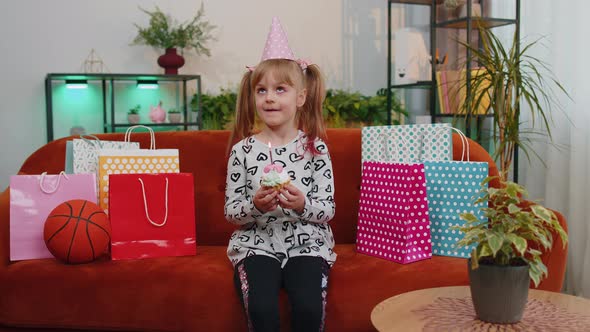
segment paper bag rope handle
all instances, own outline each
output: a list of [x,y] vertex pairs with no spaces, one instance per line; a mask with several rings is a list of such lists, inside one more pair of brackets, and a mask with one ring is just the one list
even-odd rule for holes
[[98,146],[98,148],[102,148],[102,142],[99,138],[94,135],[80,135],[80,139],[81,139],[86,143],[96,148],[96,143]]
[[134,130],[138,128],[142,128],[147,129],[150,135],[150,150],[152,150],[156,149],[155,140],[155,135],[153,129],[149,127],[142,125],[136,125],[130,127],[126,130],[125,137],[125,142],[130,142],[131,134]]
[[140,178],[138,179],[140,183],[142,188],[142,192],[143,196],[145,213],[148,220],[151,224],[157,227],[161,227],[165,225],[167,221],[168,213],[168,178],[164,179],[166,180],[165,205],[165,214],[164,219],[161,223],[157,223],[152,220],[149,215],[147,202],[145,188],[143,180]]
[[[455,129],[454,127],[442,125],[440,126],[437,125],[432,128],[434,132],[434,134],[429,131],[427,131],[423,132],[422,139],[422,145],[424,145],[426,141],[426,138],[429,137],[438,138],[448,130],[451,129]],[[421,154],[420,159],[420,160],[424,161],[423,157]],[[452,146],[451,149],[452,151]]]
[[41,175],[39,182],[40,189],[45,193],[48,194],[52,194],[56,192],[59,187],[61,178],[62,176],[66,178],[67,179],[69,179],[65,172],[63,171],[61,171],[58,176],[58,179],[56,184],[54,188],[50,190],[45,189],[43,185],[44,179],[47,174],[47,172],[43,172]]
[[461,161],[465,161],[464,158],[465,154],[467,157],[467,161],[470,161],[470,156],[469,143],[467,138],[464,133],[460,130],[456,128],[452,127],[451,129],[457,132],[459,135],[461,139],[462,145],[462,152]]
[[[389,138],[393,138],[391,133],[395,133],[395,139],[399,138],[402,142],[404,145],[408,145],[408,141],[401,135],[396,132],[392,131],[387,133],[385,132],[380,134],[379,136],[382,140],[379,141],[379,145],[382,149],[382,151],[384,155],[388,162],[396,162],[391,157],[388,152],[387,143],[387,139]],[[394,143],[392,147],[397,155],[393,158],[399,158],[401,152],[398,146]],[[401,154],[402,162],[407,162],[403,156]]]

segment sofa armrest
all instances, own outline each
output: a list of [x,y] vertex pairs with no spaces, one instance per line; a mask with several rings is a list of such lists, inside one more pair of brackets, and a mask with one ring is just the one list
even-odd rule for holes
[[[543,262],[546,266],[548,271],[548,277],[542,280],[538,288],[539,289],[556,292],[561,292],[565,276],[568,246],[564,247],[561,239],[558,234],[553,233],[554,240],[552,250],[548,252],[543,253],[541,257]],[[561,213],[552,210],[558,219],[560,224],[567,234],[567,222],[565,218]]]
[[[561,291],[565,276],[565,271],[567,259],[567,245],[564,249],[561,239],[557,234],[553,234],[554,238],[553,246],[551,251],[543,253],[541,257],[548,270],[548,277],[542,280],[538,288],[539,289],[557,292]],[[487,151],[476,142],[468,138],[470,157],[470,161],[481,161],[488,162],[489,168],[489,176],[498,176],[499,174],[497,166],[492,158]],[[453,133],[453,160],[461,160],[462,154],[462,142],[460,137],[457,133]],[[557,211],[553,211],[556,215],[563,229],[567,232],[567,223],[565,217]],[[501,184],[499,178],[495,178],[488,184],[492,187],[498,188]],[[533,203],[525,200],[522,205],[527,206]],[[531,281],[531,286],[534,287],[534,285]]]
[[0,270],[5,269],[9,262],[9,216],[10,204],[9,195],[10,191],[8,187],[6,190],[0,194]]

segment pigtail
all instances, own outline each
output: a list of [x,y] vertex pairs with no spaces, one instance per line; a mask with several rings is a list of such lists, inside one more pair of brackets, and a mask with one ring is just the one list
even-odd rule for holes
[[321,154],[315,147],[315,139],[319,138],[326,141],[326,133],[323,115],[323,110],[322,106],[326,93],[324,79],[317,65],[312,64],[308,66],[304,72],[307,95],[306,100],[300,111],[298,122],[300,129],[306,133],[307,139],[305,149],[315,155]]
[[233,146],[239,141],[251,135],[255,120],[254,103],[252,94],[251,83],[252,71],[248,70],[244,75],[239,86],[238,94],[237,98],[235,116],[235,121],[231,135],[227,152],[228,157]]

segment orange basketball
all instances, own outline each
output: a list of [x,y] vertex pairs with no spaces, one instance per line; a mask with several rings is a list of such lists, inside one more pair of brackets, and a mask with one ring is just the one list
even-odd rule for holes
[[46,220],[44,227],[44,239],[47,247],[52,254],[58,259],[69,264],[74,264],[91,262],[107,251],[110,241],[110,234],[111,230],[109,220],[103,209],[94,203],[86,200],[71,200],[63,203],[54,208]]

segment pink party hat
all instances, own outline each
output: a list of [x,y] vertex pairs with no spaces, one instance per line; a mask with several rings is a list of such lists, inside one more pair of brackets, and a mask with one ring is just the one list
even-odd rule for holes
[[264,49],[262,55],[261,62],[270,59],[281,59],[296,60],[293,53],[289,46],[287,36],[279,21],[278,17],[273,17],[270,29]]

